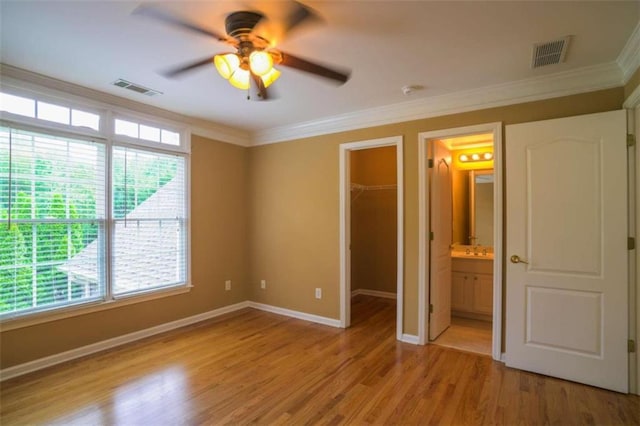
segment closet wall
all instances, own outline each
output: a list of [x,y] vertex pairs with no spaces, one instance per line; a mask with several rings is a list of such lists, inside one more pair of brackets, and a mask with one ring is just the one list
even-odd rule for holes
[[351,290],[364,289],[392,293],[396,293],[397,261],[397,203],[396,146],[353,151],[350,153],[351,177]]

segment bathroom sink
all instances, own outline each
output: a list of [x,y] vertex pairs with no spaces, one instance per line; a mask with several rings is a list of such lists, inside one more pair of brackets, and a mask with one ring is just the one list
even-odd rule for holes
[[486,254],[483,254],[482,250],[479,250],[477,254],[475,254],[472,252],[466,253],[466,251],[453,251],[451,254],[452,257],[457,258],[478,259],[481,260],[493,260],[495,255],[491,252],[487,252]]

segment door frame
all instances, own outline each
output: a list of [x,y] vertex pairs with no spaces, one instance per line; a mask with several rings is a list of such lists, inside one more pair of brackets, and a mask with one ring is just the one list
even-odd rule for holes
[[418,270],[418,297],[419,301],[418,312],[418,336],[419,344],[428,344],[429,317],[427,308],[429,304],[428,277],[430,273],[428,261],[430,255],[428,242],[430,213],[429,196],[429,179],[427,171],[427,165],[428,145],[433,139],[450,138],[482,133],[493,133],[494,147],[494,248],[493,283],[492,357],[496,360],[502,361],[502,322],[503,312],[502,308],[503,292],[502,278],[503,248],[503,155],[502,126],[501,121],[483,124],[418,133],[419,169],[419,253]]
[[350,237],[351,221],[350,177],[350,151],[390,146],[396,146],[397,203],[397,295],[396,336],[397,340],[411,341],[403,336],[403,298],[404,280],[403,276],[404,266],[404,215],[403,211],[404,203],[404,196],[403,136],[394,136],[390,137],[340,144],[339,149],[339,191],[340,203],[339,207],[340,223],[339,235],[340,247],[340,327],[349,328],[351,321],[351,272]]
[[[637,86],[624,102],[623,106],[627,111],[627,133],[636,136],[636,145],[628,148],[629,184],[629,235],[636,238],[636,247],[638,244],[638,228],[640,224],[640,209],[637,204],[640,199],[640,174],[638,170],[640,163],[640,149],[636,148],[640,135],[640,86]],[[634,340],[636,344],[636,351],[629,354],[629,392],[640,396],[640,359],[637,348],[640,344],[640,275],[638,271],[640,263],[640,252],[637,248],[630,253],[629,272],[629,339]]]

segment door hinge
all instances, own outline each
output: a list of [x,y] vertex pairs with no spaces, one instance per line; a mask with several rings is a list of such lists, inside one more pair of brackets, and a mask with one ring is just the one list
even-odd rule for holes
[[433,168],[434,166],[434,160],[432,159],[428,159],[428,168]]
[[429,240],[432,241],[434,240],[434,234],[431,230],[429,233]]
[[628,342],[628,352],[630,353],[634,353],[636,352],[635,341],[631,339],[629,339]]
[[636,142],[636,140],[635,135],[631,134],[627,134],[627,145],[628,147],[632,147],[635,146]]
[[635,248],[635,238],[633,237],[628,237],[627,246],[628,250],[634,250]]
[[429,304],[429,312],[430,314],[433,313],[433,304]]

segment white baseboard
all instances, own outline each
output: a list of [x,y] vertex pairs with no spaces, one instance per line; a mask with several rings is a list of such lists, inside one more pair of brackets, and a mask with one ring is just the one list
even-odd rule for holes
[[249,301],[248,306],[255,309],[287,316],[312,322],[330,326],[338,328],[342,327],[341,322],[338,320],[334,319],[292,310],[256,302]]
[[0,371],[0,381],[2,381],[52,366],[78,358],[116,347],[125,344],[158,334],[196,323],[225,314],[239,310],[250,306],[250,302],[246,301],[223,307],[203,313],[131,333],[102,341],[32,361],[7,368]]
[[402,333],[401,341],[407,343],[417,345],[419,345],[419,338],[417,335],[403,334]]
[[246,301],[223,307],[214,310],[127,334],[88,345],[0,370],[0,382],[65,362],[149,337],[158,334],[200,322],[245,308],[252,308],[312,322],[340,328],[341,324],[339,320],[287,309],[250,301]]
[[351,292],[351,297],[359,295],[364,295],[383,298],[393,299],[397,299],[397,294],[395,293],[375,290],[365,289],[356,289]]

